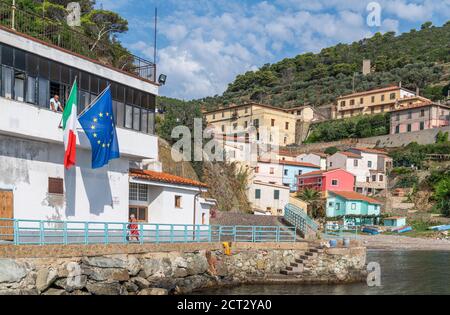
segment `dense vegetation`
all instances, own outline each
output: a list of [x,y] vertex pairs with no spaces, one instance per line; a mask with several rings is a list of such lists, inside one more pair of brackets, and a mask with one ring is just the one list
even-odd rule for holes
[[382,135],[389,134],[390,126],[390,114],[377,114],[375,115],[369,115],[350,117],[352,118],[333,120],[327,121],[313,125],[311,134],[309,136],[304,143],[325,142],[335,141],[346,138],[362,138]]
[[[318,54],[308,53],[285,59],[272,65],[267,64],[256,71],[250,71],[238,76],[230,85],[222,96],[209,97],[199,100],[206,109],[211,109],[232,103],[240,103],[250,100],[258,101],[285,108],[306,104],[318,105],[333,103],[337,96],[352,92],[353,80],[355,84],[355,90],[360,91],[402,82],[403,86],[413,90],[417,87],[421,89],[424,96],[435,100],[444,99],[449,89],[450,35],[450,21],[441,27],[432,26],[431,23],[425,23],[420,30],[412,30],[397,37],[392,31],[384,34],[377,33],[373,37],[349,44],[340,44],[324,49]],[[363,59],[371,59],[374,71],[371,75],[363,76],[360,71]]]

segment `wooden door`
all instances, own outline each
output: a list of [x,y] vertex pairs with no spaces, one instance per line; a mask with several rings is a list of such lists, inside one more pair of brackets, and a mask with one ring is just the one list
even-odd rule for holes
[[[13,219],[13,191],[4,191],[0,190],[0,219]],[[12,241],[14,237],[13,236],[13,221],[6,221],[0,220],[0,240]]]

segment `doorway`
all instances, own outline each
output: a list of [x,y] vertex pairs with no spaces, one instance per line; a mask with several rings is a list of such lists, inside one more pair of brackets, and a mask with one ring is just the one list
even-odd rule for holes
[[11,219],[11,221],[4,220],[0,220],[0,240],[7,241],[13,241],[14,239],[13,223],[12,220],[14,218],[13,213],[13,192],[11,191],[0,190],[0,219]]

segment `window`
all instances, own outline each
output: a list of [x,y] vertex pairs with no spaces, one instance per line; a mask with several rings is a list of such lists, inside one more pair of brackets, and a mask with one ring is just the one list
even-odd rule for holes
[[411,119],[412,117],[412,111],[408,111],[408,119]]
[[215,120],[216,116],[215,118],[215,114],[212,115],[212,120]]
[[52,177],[48,178],[48,193],[51,194],[63,195],[64,193],[64,188],[63,179],[61,178],[50,178]]
[[204,225],[206,224],[206,215],[207,214],[203,213],[202,214],[201,224]]
[[400,114],[397,113],[396,116],[396,121],[399,121],[400,119]]
[[411,132],[412,128],[411,124],[408,124],[407,127],[407,131],[410,132]]
[[27,77],[26,92],[26,102],[34,104],[36,103],[36,78],[29,76]]
[[400,125],[397,125],[395,131],[395,133],[398,133],[396,134],[400,133]]
[[138,184],[134,183],[130,183],[129,186],[129,200],[138,200]]
[[422,122],[424,121],[420,122],[420,130],[424,130],[424,122]]
[[255,189],[255,199],[261,199],[261,190],[259,189]]
[[351,210],[356,210],[356,203],[352,203],[351,206]]
[[259,119],[255,119],[253,122],[253,124],[255,128],[259,128]]
[[354,159],[354,164],[353,162],[355,168],[356,167],[357,167],[359,162],[358,161],[357,159]]
[[148,201],[148,186],[144,184],[130,183],[129,186],[129,200],[134,201]]
[[141,123],[140,130],[145,133],[148,133],[148,111],[144,109],[142,109],[141,112]]
[[360,98],[360,104],[363,104],[364,102],[364,98]]
[[221,128],[222,133],[225,132],[225,125],[222,125]]
[[148,209],[147,207],[143,207],[131,206],[129,208],[129,216],[134,215],[137,221],[140,222],[148,222]]
[[24,101],[25,91],[25,73],[16,71],[15,73],[14,80],[14,99],[18,101],[23,102]]
[[340,210],[340,203],[336,203],[335,208],[336,210]]
[[333,205],[333,202],[329,202],[328,205],[330,207],[334,206]]
[[247,128],[248,127],[248,123],[246,120],[244,123],[244,128]]
[[394,100],[396,97],[396,93],[391,93],[390,96],[390,100]]
[[385,110],[384,104],[382,107],[381,105],[381,112],[384,112]]
[[333,162],[329,162],[329,166],[332,167],[333,166]]
[[382,182],[383,182],[384,178],[383,175],[379,175],[379,181]]
[[288,175],[288,171],[286,168],[284,171],[284,175],[287,176]]
[[351,100],[350,101],[350,105],[354,105],[355,104],[355,100],[353,99]]
[[372,175],[372,181],[375,182],[376,182],[377,177],[375,176],[377,175]]
[[340,103],[342,107],[345,107],[346,103],[345,101],[341,101],[341,103]]
[[298,173],[299,176],[302,175],[302,170],[299,170]]
[[366,182],[369,183],[370,181],[370,177],[366,177]]
[[140,131],[140,108],[136,107],[133,107],[133,129],[137,131]]
[[333,179],[332,182],[332,186],[338,186],[338,180],[337,179]]
[[2,96],[6,98],[12,99],[13,92],[12,89],[12,85],[13,69],[8,67],[3,66],[2,69],[2,76],[1,80],[2,84],[1,90],[2,92]]
[[39,100],[39,106],[49,108],[49,82],[47,79],[40,77],[38,82],[39,88],[38,86]]
[[371,102],[374,103],[375,101],[375,96],[372,96],[371,98]]
[[139,184],[139,188],[138,193],[139,197],[139,201],[148,201],[148,186],[143,184]]
[[368,167],[371,168],[372,166],[372,161],[368,161]]
[[236,124],[235,122],[233,125],[233,130],[236,130],[238,126],[237,122]]
[[274,127],[275,125],[275,119],[271,119],[271,126]]
[[288,130],[289,128],[289,122],[286,122],[285,125],[285,129]]
[[425,111],[426,110],[422,109],[421,110],[420,116],[423,117],[425,116]]
[[259,167],[255,167],[255,168],[254,172],[257,173],[259,173]]
[[248,107],[245,107],[244,111],[246,115],[248,112]]
[[274,169],[272,166],[270,169],[270,173],[271,175],[274,174]]
[[129,105],[126,105],[125,108],[125,127],[131,129],[133,126],[132,121],[133,123],[133,107]]
[[175,208],[181,208],[182,206],[182,196],[176,195],[174,201],[175,199]]
[[381,101],[385,101],[385,95],[381,95]]
[[371,114],[374,114],[375,108],[373,107],[371,107]]
[[280,198],[280,191],[278,190],[274,190],[274,200],[279,200]]

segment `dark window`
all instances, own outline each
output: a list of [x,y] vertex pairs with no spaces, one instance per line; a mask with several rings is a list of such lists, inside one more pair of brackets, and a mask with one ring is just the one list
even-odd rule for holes
[[278,190],[274,190],[274,200],[279,200],[280,198],[280,191]]
[[408,119],[411,119],[412,117],[412,113],[410,110],[408,113]]
[[108,83],[105,79],[101,79],[100,77],[99,82],[99,93],[100,93],[105,90],[108,84]]
[[82,89],[86,91],[89,91],[90,86],[89,79],[89,74],[82,72],[81,74],[80,85],[80,89]]
[[407,131],[410,132],[411,132],[412,126],[411,128],[411,124],[408,124],[407,127]]
[[25,98],[24,99],[25,93],[25,73],[16,71],[14,77],[14,99],[18,101],[23,102]]
[[40,77],[38,82],[39,86],[38,90],[39,92],[39,106],[44,107],[49,107],[49,82],[47,79]]
[[422,108],[420,116],[423,117],[425,116],[425,110],[423,109]]
[[384,101],[385,99],[385,95],[381,95],[381,101]]
[[129,209],[129,216],[134,215],[134,216],[138,222],[146,222],[148,221],[147,212],[148,207],[144,207],[130,206]]
[[371,98],[371,102],[374,103],[375,101],[375,96],[372,96]]
[[7,46],[2,46],[2,58],[1,60],[3,65],[13,66],[13,50],[11,47]]
[[395,99],[396,95],[396,93],[391,93],[390,95],[390,99],[393,100]]
[[61,75],[61,69],[60,65],[54,62],[50,62],[50,79],[51,81],[60,82],[61,78],[60,73]]
[[98,95],[99,93],[99,78],[95,76],[91,75],[90,78],[90,93],[93,94]]
[[49,78],[49,64],[47,60],[42,58],[39,58],[39,76],[48,80]]
[[13,95],[12,83],[13,79],[13,69],[8,67],[3,66],[2,69],[2,77],[1,81],[2,85],[1,92],[2,90],[2,96],[6,98],[12,99]]
[[14,52],[15,56],[14,61],[14,65],[16,69],[25,70],[26,70],[26,56],[24,51],[15,49]]
[[420,122],[420,130],[424,130],[424,122]]
[[39,67],[38,69],[39,64],[39,60],[37,56],[31,54],[27,54],[26,57],[26,70],[28,75],[36,77],[37,76],[38,76],[39,71],[38,73]]
[[148,124],[147,129],[148,127],[148,133],[150,134],[154,134],[155,118],[155,114],[152,112],[148,112]]
[[182,197],[178,195],[176,195],[175,198],[175,207],[177,208],[181,208],[182,206],[181,201],[182,203]]
[[400,133],[400,125],[397,125],[396,128],[395,133],[398,133],[396,134]]
[[62,195],[64,194],[64,190],[63,179],[61,178],[48,178],[48,193],[51,194],[57,194]]
[[69,68],[65,66],[61,66],[61,82],[65,84],[71,84],[70,76],[70,72]]
[[255,189],[255,199],[261,199],[261,190],[259,189]]
[[354,105],[355,104],[355,100],[353,99],[351,100],[350,101],[350,105]]

